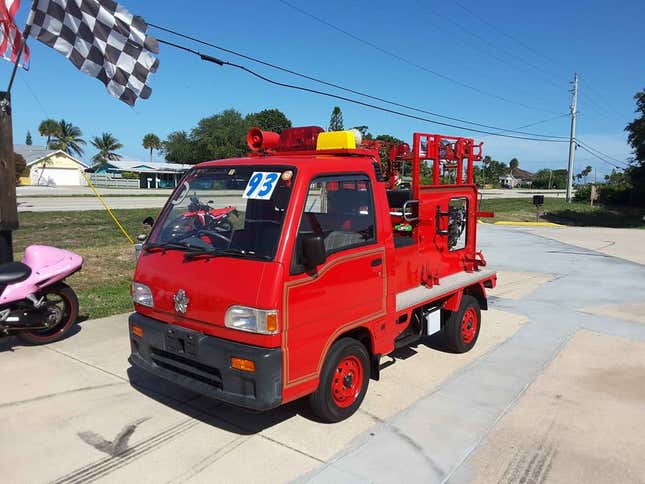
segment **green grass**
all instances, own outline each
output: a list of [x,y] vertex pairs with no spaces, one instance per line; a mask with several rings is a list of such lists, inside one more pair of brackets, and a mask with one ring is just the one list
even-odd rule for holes
[[[645,209],[630,207],[615,207],[591,206],[587,203],[575,202],[568,204],[564,199],[552,198],[545,198],[545,202],[541,210],[540,221],[544,221],[573,226],[592,226],[622,228],[645,228]],[[485,222],[506,221],[515,221],[532,222],[536,221],[536,211],[531,199],[517,198],[483,199],[478,210],[495,212],[495,217],[491,219],[481,219]]]
[[[129,288],[135,263],[134,258],[134,248],[123,235],[105,211],[80,211],[78,212],[23,212],[19,213],[20,229],[14,232],[14,246],[16,259],[21,259],[25,246],[32,244],[52,245],[79,253],[85,259],[83,270],[69,278],[67,282],[72,286],[79,296],[82,317],[95,318],[126,312],[132,309]],[[159,214],[157,209],[135,209],[131,210],[115,210],[114,212],[132,238],[145,231],[141,222],[148,214],[154,217]]]

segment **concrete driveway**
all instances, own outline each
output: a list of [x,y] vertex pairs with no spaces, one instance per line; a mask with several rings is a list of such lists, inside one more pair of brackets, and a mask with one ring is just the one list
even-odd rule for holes
[[[500,269],[500,285],[491,299],[492,310],[485,314],[478,347],[466,355],[447,354],[432,340],[385,359],[381,381],[372,383],[362,409],[345,423],[326,425],[314,422],[303,401],[258,415],[222,405],[134,371],[127,362],[129,347],[125,315],[80,323],[78,332],[62,342],[44,347],[24,347],[5,341],[0,353],[0,452],[5,482],[282,482],[296,479],[305,482],[542,482],[642,482],[645,466],[640,456],[645,449],[640,433],[645,421],[643,392],[645,328],[638,320],[645,281],[645,266],[507,227],[481,226],[480,241],[490,265]],[[601,458],[602,464],[588,467]]]

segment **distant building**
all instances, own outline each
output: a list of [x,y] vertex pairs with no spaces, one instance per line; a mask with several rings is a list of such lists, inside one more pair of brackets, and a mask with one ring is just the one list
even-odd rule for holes
[[517,168],[511,171],[513,172],[507,175],[499,177],[499,180],[502,188],[517,188],[523,186],[527,187],[531,187],[533,181],[535,177],[533,173]]
[[143,162],[136,160],[116,160],[89,168],[85,171],[92,175],[92,180],[94,184],[101,185],[108,185],[117,186],[108,182],[115,182],[119,180],[138,180],[138,186],[141,188],[174,188],[185,172],[190,169],[194,165],[172,163],[154,162]]
[[23,156],[29,171],[29,176],[20,178],[20,184],[25,185],[74,186],[85,185],[85,181],[82,174],[87,167],[84,163],[72,156],[61,150],[55,149],[49,149],[44,146],[28,145],[14,145],[14,152]]

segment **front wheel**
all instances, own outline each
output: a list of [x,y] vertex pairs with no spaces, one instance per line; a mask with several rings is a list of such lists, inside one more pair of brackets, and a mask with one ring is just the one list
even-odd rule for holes
[[364,346],[356,340],[351,338],[343,338],[332,345],[322,369],[318,388],[310,397],[310,405],[314,413],[323,421],[331,423],[340,421],[349,417],[359,408],[366,394],[369,382],[370,372],[369,356]]
[[49,325],[48,328],[22,332],[16,335],[25,343],[34,345],[51,343],[59,340],[65,337],[72,328],[78,318],[79,308],[78,298],[72,288],[62,282],[56,285],[48,288],[39,296],[44,297],[44,309],[45,317]]

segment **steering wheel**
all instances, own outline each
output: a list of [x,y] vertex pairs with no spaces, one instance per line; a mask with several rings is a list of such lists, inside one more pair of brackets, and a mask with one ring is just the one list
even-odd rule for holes
[[205,229],[200,229],[202,230],[198,230],[196,235],[199,237],[203,235],[205,235],[219,238],[227,243],[227,248],[229,247],[232,242],[232,235],[231,237],[227,237],[221,233],[220,233],[216,231]]

